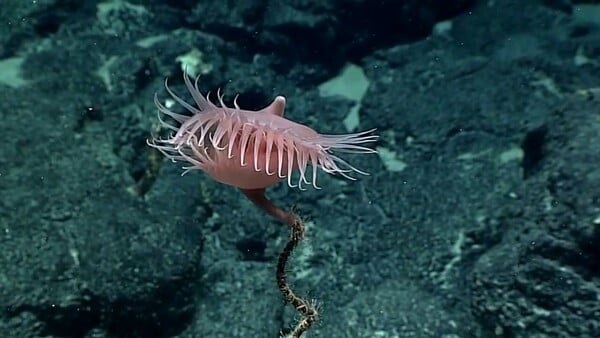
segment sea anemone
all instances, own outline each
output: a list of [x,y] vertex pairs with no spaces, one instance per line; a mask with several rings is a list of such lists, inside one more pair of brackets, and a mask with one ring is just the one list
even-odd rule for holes
[[[370,130],[356,133],[337,135],[320,134],[307,126],[297,123],[283,117],[286,101],[283,96],[277,96],[270,105],[258,111],[244,110],[237,105],[237,95],[233,103],[234,107],[227,107],[223,101],[223,95],[217,90],[218,105],[212,104],[208,94],[204,97],[198,89],[198,76],[193,84],[184,71],[184,82],[196,105],[192,106],[172,91],[165,79],[165,88],[174,100],[191,113],[191,116],[177,113],[164,106],[155,94],[154,102],[158,110],[160,123],[173,132],[167,139],[155,138],[148,141],[149,145],[159,150],[173,161],[187,162],[184,173],[196,169],[201,170],[217,181],[246,190],[266,188],[286,178],[289,186],[303,188],[303,185],[311,185],[317,189],[317,169],[352,180],[352,173],[367,174],[336,155],[335,151],[357,153],[372,153],[376,151],[363,145],[378,139]],[[180,123],[177,127],[167,122],[161,117],[161,113]],[[299,174],[296,182],[291,176],[295,170]]]

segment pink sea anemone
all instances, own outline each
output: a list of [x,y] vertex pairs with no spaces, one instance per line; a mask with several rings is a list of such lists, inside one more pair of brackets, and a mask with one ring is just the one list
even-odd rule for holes
[[[217,181],[246,190],[263,189],[285,178],[290,187],[297,186],[302,189],[304,184],[317,188],[317,169],[353,180],[352,173],[366,174],[333,153],[337,151],[357,153],[372,153],[376,151],[363,145],[377,139],[372,130],[350,134],[336,135],[320,134],[307,126],[294,122],[283,117],[286,101],[283,96],[277,96],[269,106],[257,111],[244,110],[238,106],[236,95],[233,108],[225,106],[220,90],[217,94],[219,105],[212,104],[208,95],[203,96],[198,89],[198,77],[193,84],[184,71],[184,82],[196,105],[192,106],[172,91],[165,79],[165,88],[172,98],[192,114],[186,115],[176,113],[163,105],[155,94],[154,102],[159,111],[159,118],[162,125],[172,130],[172,134],[166,139],[155,138],[148,141],[149,145],[159,150],[173,161],[188,162],[184,173],[198,168]],[[162,118],[160,113],[168,116],[179,123],[178,127],[168,123]],[[292,176],[293,171],[298,171],[297,184]]]

